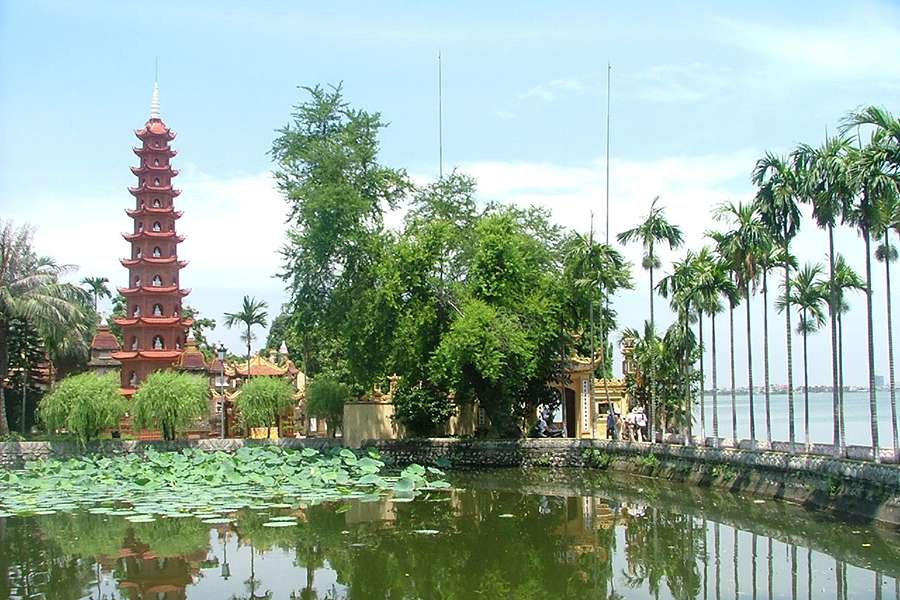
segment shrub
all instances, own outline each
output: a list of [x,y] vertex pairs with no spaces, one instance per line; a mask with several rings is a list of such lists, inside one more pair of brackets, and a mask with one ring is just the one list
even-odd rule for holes
[[327,376],[319,376],[309,384],[306,394],[307,411],[310,416],[326,419],[333,435],[337,429],[342,427],[343,411],[343,406],[350,396],[348,387],[334,379]]
[[414,436],[426,436],[434,434],[438,427],[446,423],[455,411],[455,405],[448,399],[448,395],[432,384],[426,382],[415,385],[409,385],[404,380],[395,392],[393,398],[395,409],[395,419],[406,427],[407,431]]
[[117,427],[119,421],[126,411],[126,403],[119,391],[118,379],[114,373],[101,376],[91,373],[85,373],[64,378],[41,402],[39,410],[41,419],[49,430],[66,430],[74,435],[83,444],[90,440],[97,439],[104,430]]
[[149,428],[159,428],[164,439],[168,441],[174,440],[177,433],[182,432],[201,417],[207,415],[209,410],[208,401],[209,390],[207,380],[199,375],[172,371],[159,371],[150,375],[142,384],[134,395],[133,422],[136,429]]
[[587,448],[582,451],[582,459],[585,465],[590,468],[603,469],[607,469],[611,462],[611,456],[607,453],[595,448]]
[[660,465],[660,461],[656,455],[651,453],[647,455],[641,456],[637,458],[637,464],[641,467],[649,469],[655,469]]
[[272,427],[278,425],[280,416],[294,405],[294,389],[288,381],[279,377],[254,377],[243,384],[236,400],[236,405],[239,412],[241,421],[245,427]]

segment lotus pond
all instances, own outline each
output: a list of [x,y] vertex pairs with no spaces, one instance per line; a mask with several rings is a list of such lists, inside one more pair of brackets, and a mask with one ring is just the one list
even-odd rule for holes
[[101,598],[667,598],[900,598],[900,534],[895,530],[854,523],[784,504],[634,477],[578,471],[512,470],[444,473],[440,468],[415,466],[393,471],[375,454],[283,450],[265,447],[244,449],[234,455],[191,451],[39,463],[12,474],[0,474],[0,597],[64,599]]

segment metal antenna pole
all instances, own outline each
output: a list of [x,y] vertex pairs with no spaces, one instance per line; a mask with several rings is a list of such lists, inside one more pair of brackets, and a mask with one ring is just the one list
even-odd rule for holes
[[438,108],[439,132],[439,179],[442,179],[443,175],[443,156],[442,133],[442,67],[441,54],[439,50],[438,55]]

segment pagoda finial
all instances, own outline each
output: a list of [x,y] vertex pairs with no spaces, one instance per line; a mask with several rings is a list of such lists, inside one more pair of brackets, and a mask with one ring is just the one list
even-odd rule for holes
[[159,90],[157,82],[155,80],[151,103],[150,119],[160,119],[160,111]]

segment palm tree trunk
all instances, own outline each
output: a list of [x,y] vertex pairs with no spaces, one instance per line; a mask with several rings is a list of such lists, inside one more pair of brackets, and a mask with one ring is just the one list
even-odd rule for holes
[[750,437],[751,441],[755,443],[756,438],[755,433],[755,422],[753,390],[752,347],[752,343],[750,297],[750,288],[749,282],[745,284],[746,310],[747,357],[748,373],[748,384]]
[[895,393],[894,359],[893,348],[892,323],[891,286],[890,277],[890,269],[891,247],[889,243],[889,231],[885,229],[884,234],[886,294],[887,327],[889,378],[889,394],[891,406],[892,428],[892,446],[894,461],[900,461],[900,454],[898,454],[898,428],[897,409]]
[[247,378],[249,381],[250,375],[251,350],[251,327],[248,321],[247,328]]
[[875,375],[872,302],[872,285],[870,235],[868,227],[863,227],[863,235],[865,248],[866,290],[867,345],[868,367],[868,374],[870,417],[873,457],[876,462],[880,462],[880,456],[877,415],[877,397],[875,387]]
[[763,334],[764,386],[765,408],[766,432],[766,437],[769,448],[771,448],[772,439],[771,432],[770,391],[769,353],[768,324],[767,272],[769,268],[763,268],[762,274],[763,314]]
[[704,390],[705,386],[704,359],[705,350],[703,342],[703,310],[698,312],[699,333],[700,353],[700,420],[701,444],[706,446],[705,417],[705,409]]
[[711,326],[711,361],[712,377],[713,431],[714,444],[717,448],[719,435],[718,430],[717,382],[716,327],[715,312],[710,314]]
[[[808,334],[804,326],[803,337],[803,359],[804,381],[804,424],[805,446],[807,454],[810,449],[809,420],[809,406],[808,361]],[[802,318],[805,324],[807,318],[806,309],[804,309]]]
[[795,435],[795,423],[793,389],[793,381],[792,340],[791,318],[790,289],[791,282],[790,278],[789,247],[787,240],[787,229],[786,226],[783,233],[785,241],[783,245],[784,254],[785,298],[787,305],[785,311],[786,348],[787,368],[787,384],[788,406],[789,430],[790,451],[794,453]]
[[843,454],[846,454],[845,420],[844,405],[844,381],[843,358],[843,321],[840,311],[837,316],[838,326],[838,367],[839,389],[839,416],[840,444]]
[[736,409],[736,388],[735,365],[734,327],[734,305],[729,302],[729,322],[730,336],[729,340],[730,346],[730,366],[731,398],[732,438],[735,446],[737,442]]
[[[692,445],[692,397],[690,379],[691,364],[687,360],[683,360],[684,378],[686,388],[685,392],[685,401],[687,405],[685,410],[686,426],[686,432],[685,445]],[[689,330],[689,306],[685,307],[683,330],[685,341]]]
[[[651,384],[650,389],[649,416],[649,431],[650,443],[655,443],[656,439],[655,432],[656,403],[655,392],[656,385],[655,372],[655,362],[651,366],[651,371],[649,374]],[[654,336],[656,335],[655,328],[654,297],[654,288],[653,249],[651,244],[650,251],[650,266],[649,270],[650,282],[650,320],[651,330]]]
[[840,412],[838,364],[837,323],[836,312],[836,291],[834,287],[835,264],[833,226],[829,225],[828,229],[829,241],[829,297],[828,301],[831,330],[832,365],[833,433],[833,452],[836,457],[842,456],[843,451],[840,440]]
[[5,392],[2,382],[5,381],[8,375],[8,369],[9,365],[8,360],[8,323],[4,320],[0,320],[0,435],[9,435],[9,429],[6,414]]

